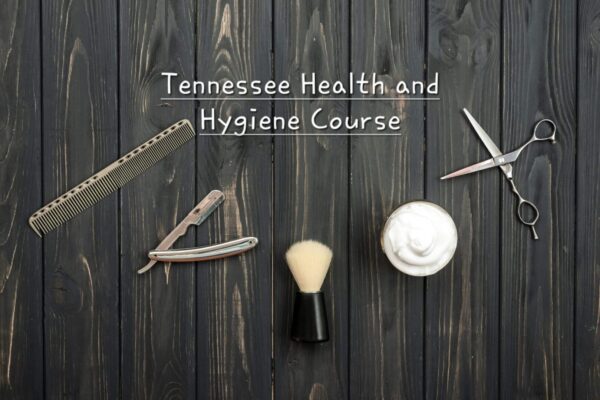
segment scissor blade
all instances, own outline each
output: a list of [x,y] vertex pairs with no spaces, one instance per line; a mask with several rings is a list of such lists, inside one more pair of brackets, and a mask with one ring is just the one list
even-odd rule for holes
[[[470,123],[489,152],[493,157],[497,157],[503,154],[485,131],[474,118],[465,107],[463,111]],[[507,177],[512,174],[512,166],[509,164],[499,166],[503,172]]]
[[448,179],[468,174],[487,169],[495,167],[496,165],[493,158],[490,159],[486,160],[466,167],[451,173],[440,178],[442,180]]
[[489,136],[485,131],[468,111],[466,108],[463,108],[463,111],[476,132],[487,149],[492,156],[495,157],[502,155],[502,153]]

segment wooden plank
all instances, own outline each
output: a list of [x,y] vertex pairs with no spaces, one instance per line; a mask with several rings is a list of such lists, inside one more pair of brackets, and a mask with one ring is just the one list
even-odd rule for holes
[[[197,276],[198,366],[197,370],[198,398],[209,399],[271,399],[271,281],[272,151],[271,138],[267,136],[200,136],[204,133],[215,133],[209,129],[198,134],[197,190],[199,198],[213,189],[223,190],[226,199],[212,218],[198,229],[197,241],[203,244],[222,242],[245,236],[256,236],[259,240],[258,247],[242,255],[199,265]],[[244,0],[238,2],[212,0],[197,3],[197,78],[202,81],[270,80],[271,75],[271,3],[267,1]],[[262,115],[270,115],[270,102],[225,100],[226,96],[219,96],[219,100],[203,100],[198,111],[198,130],[202,111],[208,114],[214,109],[216,117]]]
[[[342,398],[348,395],[348,243],[348,138],[344,136],[300,136],[275,137],[275,194],[273,231],[274,299],[273,314],[275,399],[307,398]],[[348,75],[348,31],[349,3],[345,1],[296,1],[275,1],[274,36],[275,80],[290,80],[292,97],[309,97],[300,92],[300,73],[315,73],[318,80],[346,80]],[[297,289],[284,258],[285,253],[293,242],[309,239],[319,240],[333,249],[333,261],[322,289],[325,294],[330,340],[320,345],[292,342],[290,332],[294,296]],[[275,116],[297,116],[301,122],[301,133],[315,133],[310,123],[311,114],[319,108],[323,109],[322,114],[330,117],[347,115],[347,101],[279,101],[275,103]]]
[[[391,265],[381,249],[380,236],[387,217],[404,202],[423,197],[424,103],[399,100],[390,102],[376,101],[356,101],[351,104],[352,118],[381,115],[401,117],[402,124],[399,136],[381,137],[351,137],[351,171],[352,181],[350,194],[351,216],[349,257],[350,267],[350,370],[349,393],[351,398],[404,398],[416,399],[423,398],[423,279],[402,274]],[[401,80],[424,80],[425,10],[425,3],[404,0],[376,1],[361,0],[352,2],[351,29],[352,33],[351,60],[353,73],[376,73],[379,80],[390,83],[392,97],[395,84]],[[372,126],[366,133],[376,132]]]
[[575,203],[576,49],[576,2],[566,0],[521,2],[512,0],[504,2],[503,51],[503,140],[502,149],[513,149],[529,139],[535,122],[543,118],[551,118],[558,126],[557,145],[544,143],[531,146],[520,157],[514,168],[515,181],[523,195],[537,205],[541,216],[536,227],[540,240],[533,241],[529,230],[520,223],[515,215],[516,199],[507,187],[503,187],[501,258],[501,358],[500,397],[508,399],[523,398],[543,398],[566,399],[573,396],[573,311]]
[[41,145],[40,81],[39,10],[37,2],[29,1],[8,1],[0,9],[0,96],[0,187],[4,188],[0,201],[2,213],[2,227],[0,231],[0,398],[42,398],[43,391],[42,243],[28,227],[26,222],[30,214],[41,206],[41,167],[40,163]]
[[[161,263],[143,275],[137,275],[135,271],[147,263],[147,251],[157,245],[195,205],[194,170],[195,152],[193,143],[188,143],[167,158],[161,161],[149,171],[123,188],[121,198],[122,362],[122,393],[124,398],[194,398],[196,393],[195,354],[195,271],[192,264],[177,265],[167,270]],[[193,104],[184,102],[163,102],[159,99],[166,95],[166,81],[161,72],[174,72],[191,78],[194,73],[194,7],[192,1],[157,1],[128,0],[120,2],[120,43],[121,153],[124,153],[181,118],[194,119]],[[194,243],[193,233],[177,241],[174,247],[191,247]]]
[[581,0],[579,4],[578,27],[578,50],[577,145],[577,206],[576,225],[577,229],[575,261],[576,271],[575,293],[576,311],[575,322],[574,399],[600,398],[600,307],[600,249],[597,245],[600,241],[600,211],[597,204],[600,194],[600,154],[598,150],[600,142],[598,135],[600,131],[600,99],[598,95],[600,88],[600,1]]
[[474,1],[466,3],[442,0],[429,2],[429,26],[428,75],[430,80],[439,72],[440,101],[427,103],[427,198],[445,208],[457,224],[459,242],[452,263],[426,281],[426,304],[425,361],[426,399],[493,399],[498,397],[498,361],[499,253],[499,190],[505,190],[498,170],[492,170],[442,182],[438,179],[447,173],[490,156],[461,111],[463,107],[468,109],[496,143],[500,143],[499,103],[501,38],[500,21],[501,1]]
[[[46,395],[51,398],[114,399],[118,394],[119,372],[119,336],[118,299],[119,287],[116,195],[112,195],[46,236],[44,242]],[[42,3],[43,126],[44,202],[52,200],[117,158],[118,128],[116,116],[118,112],[117,91],[117,36],[115,2],[105,3],[56,1]]]

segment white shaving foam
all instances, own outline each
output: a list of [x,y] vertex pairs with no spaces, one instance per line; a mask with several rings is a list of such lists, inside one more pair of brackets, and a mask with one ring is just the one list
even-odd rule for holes
[[415,276],[426,276],[436,273],[449,263],[455,252],[457,245],[457,230],[453,220],[447,212],[438,205],[425,201],[416,201],[407,203],[396,209],[388,219],[383,230],[382,239],[383,250],[390,261],[397,269],[407,274]]

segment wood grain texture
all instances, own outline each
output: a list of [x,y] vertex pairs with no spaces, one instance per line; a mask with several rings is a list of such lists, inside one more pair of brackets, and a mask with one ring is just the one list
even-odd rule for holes
[[[53,398],[113,399],[118,395],[119,371],[118,256],[116,195],[112,195],[49,234],[44,239],[46,397]],[[56,1],[42,3],[43,122],[44,200],[49,202],[117,158],[118,126],[115,116],[118,112],[117,93],[117,34],[115,4],[109,3]]]
[[558,127],[557,144],[542,143],[527,149],[515,164],[514,173],[516,183],[523,195],[537,205],[541,218],[536,226],[540,239],[533,242],[530,232],[515,217],[515,199],[508,189],[503,191],[503,204],[501,254],[501,358],[500,397],[507,399],[538,398],[567,399],[573,396],[573,309],[575,202],[576,50],[576,2],[564,0],[523,2],[504,1],[503,52],[503,149],[512,149],[529,139],[535,122],[545,117],[555,121]]
[[[344,398],[348,393],[348,247],[348,138],[344,136],[302,136],[302,133],[314,133],[310,120],[312,113],[318,108],[323,108],[322,114],[331,117],[348,115],[347,103],[342,101],[279,101],[275,103],[275,115],[284,116],[295,115],[301,120],[300,136],[275,137],[275,173],[273,270],[274,302],[273,314],[275,399]],[[318,80],[325,79],[329,81],[346,78],[348,73],[348,27],[349,5],[347,1],[289,1],[275,0],[274,38],[275,80],[289,79],[293,97],[308,97],[300,92],[300,73],[315,73]],[[293,342],[290,338],[294,297],[297,289],[284,258],[285,252],[295,241],[313,239],[328,245],[333,250],[333,260],[322,290],[325,296],[330,336],[329,342],[316,345]]]
[[[598,132],[600,128],[600,6],[598,0],[351,0],[186,0],[56,1],[5,0],[0,7],[0,306],[0,399],[78,398],[127,399],[191,398],[210,399],[600,399],[600,256],[596,244],[600,237]],[[200,112],[215,109],[217,116],[259,115],[300,116],[306,134],[311,113],[322,106],[324,116],[401,116],[401,135],[393,137],[303,136],[200,136],[121,189],[39,240],[25,222],[34,210],[180,118],[190,118],[198,128]],[[291,80],[293,95],[300,97],[300,73],[315,72],[318,79],[346,80],[349,72],[374,72],[385,82],[439,77],[441,101],[241,101],[226,99],[193,102],[164,101],[167,70],[190,80]],[[459,227],[459,247],[451,264],[431,278],[411,278],[393,269],[380,248],[380,232],[389,214],[404,202],[424,198],[446,207]],[[324,286],[331,340],[315,347],[289,340],[295,285],[283,256],[290,245],[300,239],[317,239],[331,246],[335,256]],[[157,266],[144,276],[135,272],[147,262],[146,254],[212,189],[224,190],[227,199],[203,225],[178,241],[176,247],[198,246],[253,235],[261,241],[255,249],[238,257],[192,265]],[[558,124],[558,143],[529,146],[513,167],[520,192],[539,207],[538,241],[516,220],[515,199],[499,170],[491,170],[440,183],[439,176],[489,156],[460,110],[468,108],[502,150],[511,150],[529,138],[536,120],[549,117]]]
[[25,224],[30,213],[41,205],[41,166],[39,161],[41,152],[40,48],[39,43],[39,7],[35,1],[5,1],[0,9],[0,184],[2,194],[0,200],[0,398],[6,399],[27,398],[40,398],[43,394],[43,359],[42,242]]
[[[424,104],[420,102],[400,101],[373,101],[352,102],[351,113],[353,117],[384,115],[401,117],[400,135],[391,137],[374,137],[364,136],[351,138],[350,245],[350,367],[349,390],[350,398],[423,399],[423,279],[410,277],[397,271],[389,262],[381,249],[380,235],[387,218],[401,203],[423,197]],[[425,17],[424,3],[400,0],[375,2],[359,0],[352,2],[351,31],[351,66],[355,73],[376,73],[379,80],[389,83],[390,97],[395,96],[394,86],[398,80],[422,80],[424,76]],[[373,126],[365,132],[375,132]]]
[[576,281],[575,293],[576,311],[575,322],[574,399],[600,398],[600,249],[597,245],[600,241],[600,211],[598,207],[600,196],[600,154],[598,150],[598,132],[600,132],[600,99],[598,95],[600,91],[600,1],[581,0],[579,4],[578,27],[579,37],[578,50],[578,75],[577,174],[576,257],[575,261]]
[[[198,399],[271,399],[271,288],[272,146],[270,137],[248,135],[244,137],[229,136],[215,137],[202,136],[203,132],[198,133],[197,189],[199,198],[213,189],[223,190],[226,199],[212,218],[199,229],[197,237],[200,244],[216,243],[246,236],[256,236],[260,241],[256,248],[242,255],[199,265],[197,276],[198,365],[197,372]],[[260,80],[264,82],[271,78],[271,2],[252,0],[230,1],[211,0],[197,3],[197,79],[202,80]],[[257,115],[270,115],[270,102],[225,100],[222,96],[218,101],[203,101],[198,105],[207,113],[213,108],[218,117],[250,115],[252,107]]]
[[[160,263],[144,275],[137,275],[135,271],[146,264],[148,251],[156,246],[196,204],[194,182],[194,144],[188,143],[125,187],[121,197],[121,215],[122,389],[122,397],[142,399],[194,398],[196,394],[195,353],[195,271],[192,264],[175,265],[170,270]],[[167,71],[193,77],[194,53],[194,6],[192,1],[157,1],[129,0],[120,2],[120,45],[121,153],[124,153],[181,118],[193,120],[194,114],[192,103],[164,103],[159,100],[166,92],[166,81],[160,74]],[[174,247],[191,247],[194,243],[193,232],[174,243]]]
[[489,154],[461,112],[463,107],[467,108],[480,123],[496,143],[500,143],[499,104],[501,34],[500,25],[501,1],[470,1],[438,0],[429,2],[429,42],[428,71],[429,79],[433,79],[433,74],[439,72],[441,101],[427,103],[427,198],[444,207],[454,219],[458,230],[459,243],[452,262],[435,275],[427,278],[426,287],[425,377],[426,399],[497,399],[498,381],[499,237],[499,190],[505,190],[498,169],[440,182],[440,176],[474,162],[489,158]]

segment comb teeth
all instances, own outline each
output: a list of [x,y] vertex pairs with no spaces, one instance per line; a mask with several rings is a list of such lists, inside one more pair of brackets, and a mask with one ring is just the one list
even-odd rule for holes
[[29,223],[33,230],[39,235],[47,233],[73,217],[124,185],[131,180],[165,157],[195,136],[195,132],[189,120],[181,120],[131,151],[105,168],[35,212],[29,219]]

